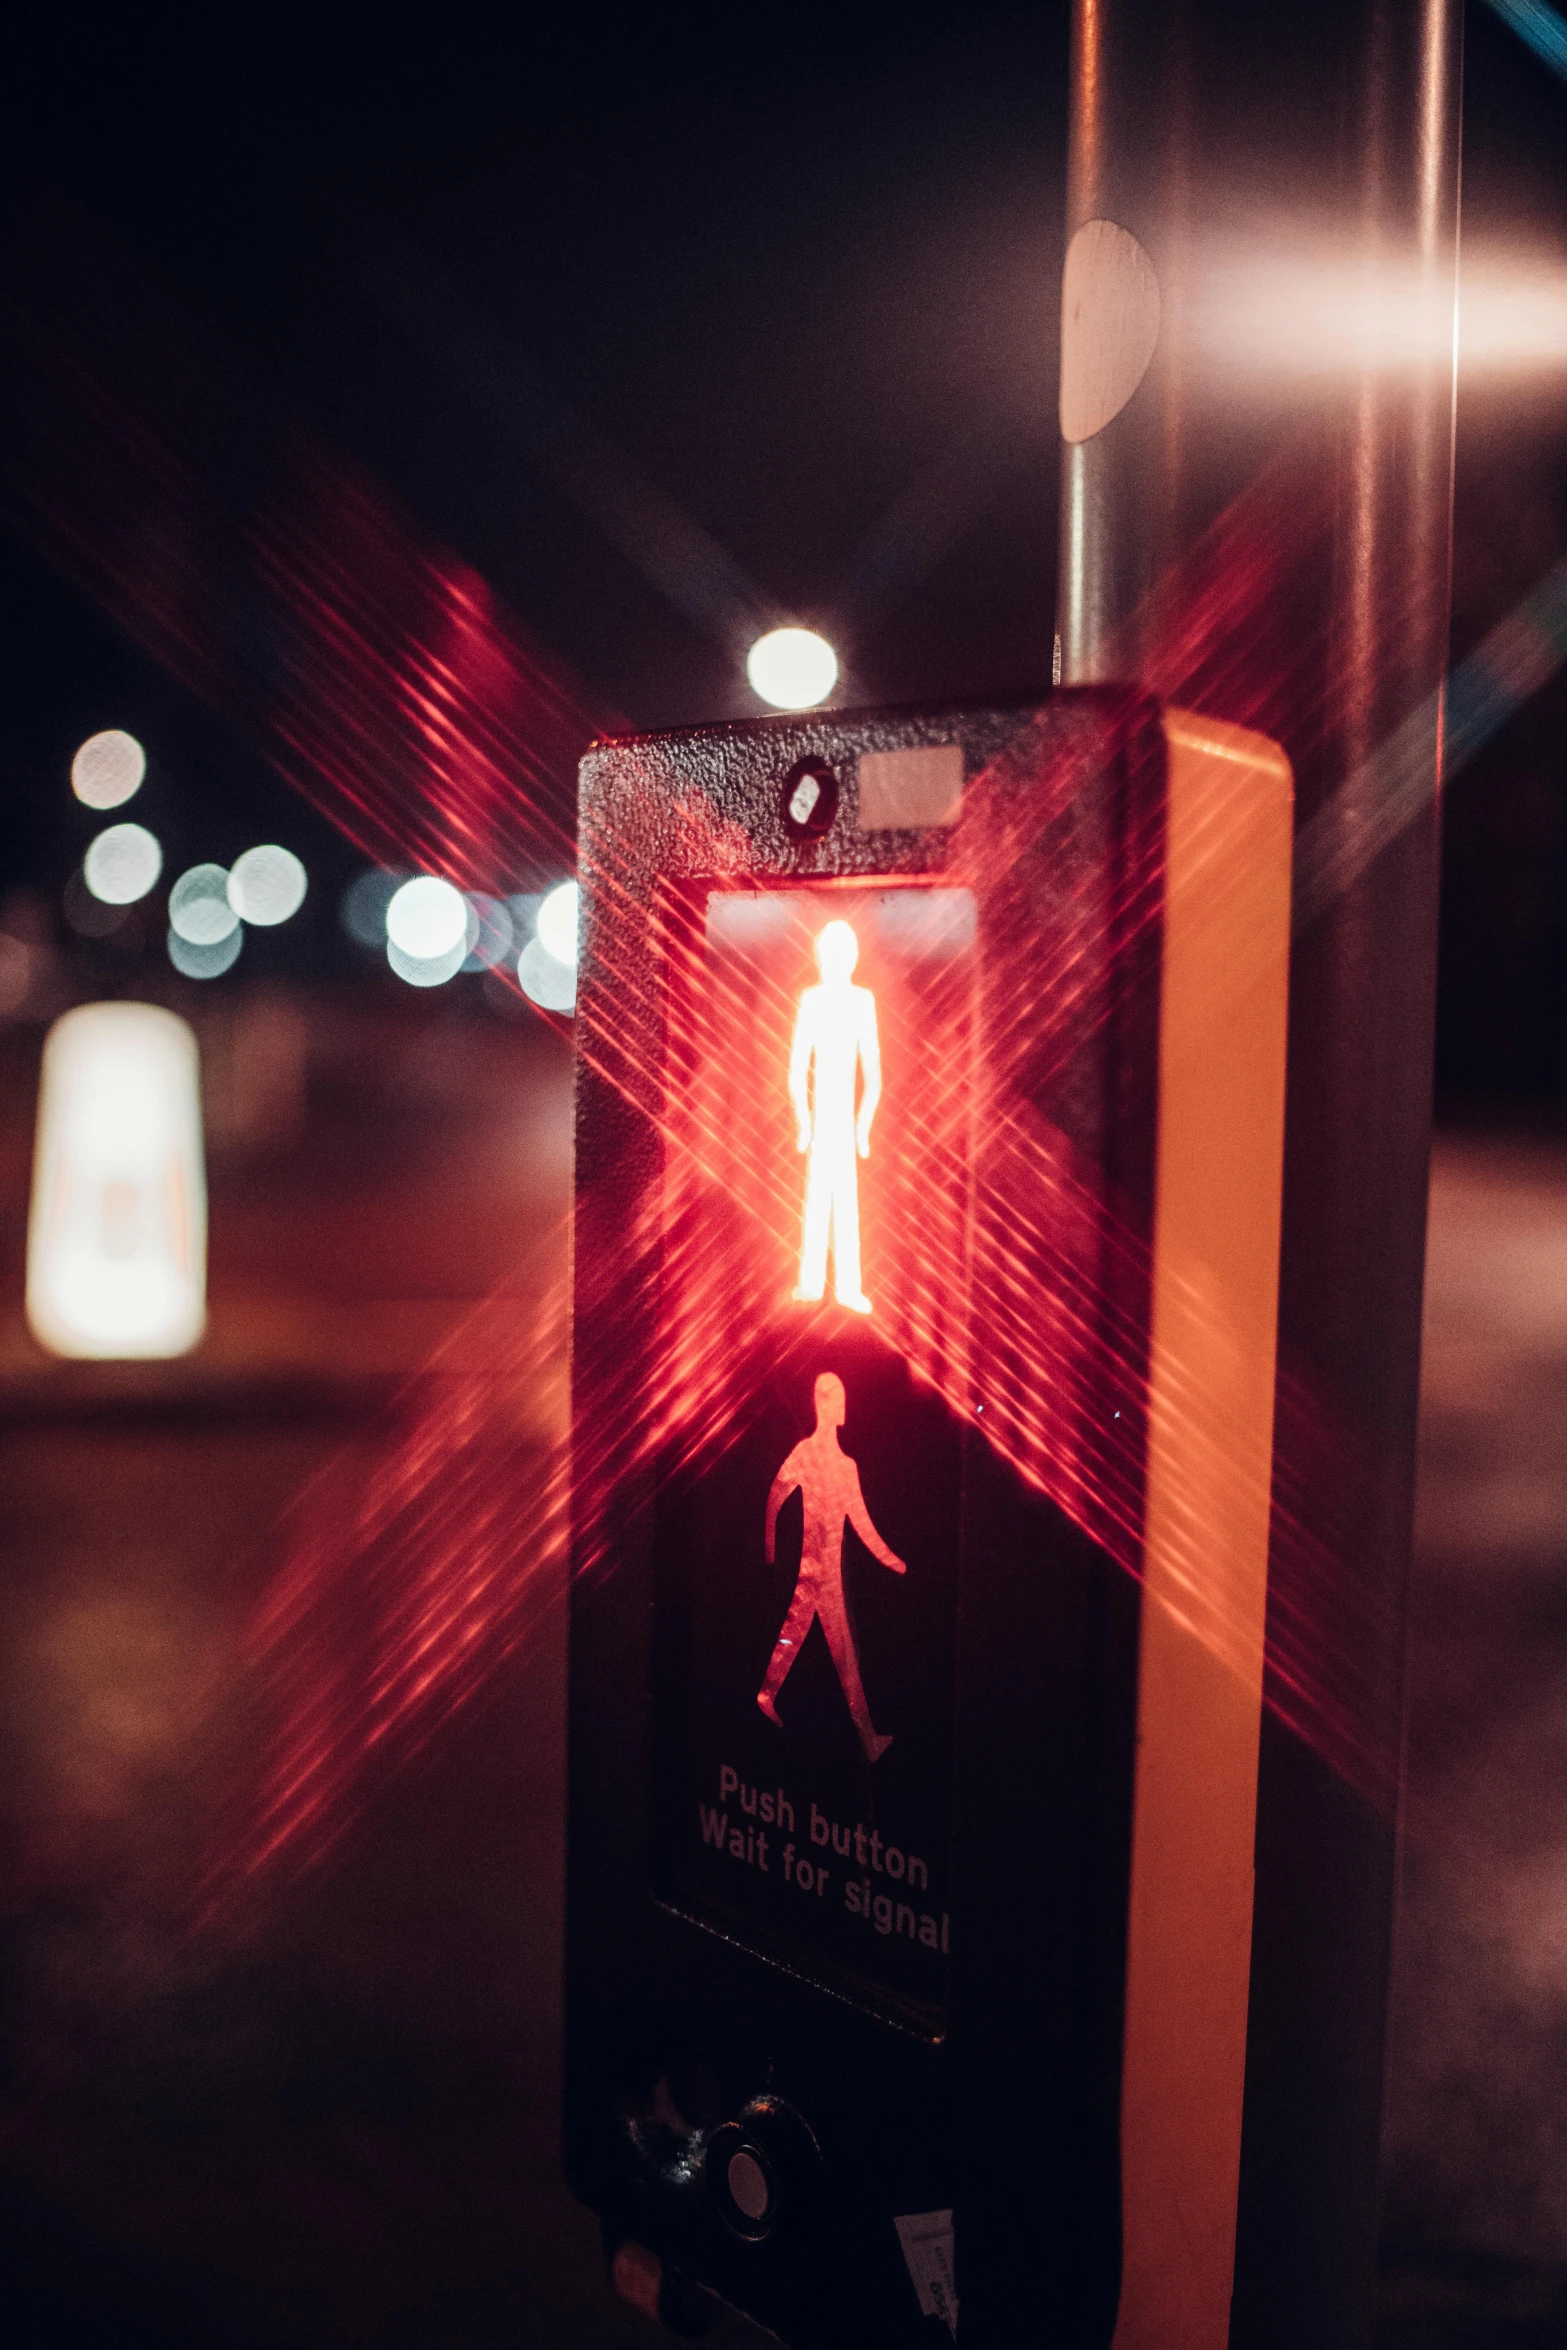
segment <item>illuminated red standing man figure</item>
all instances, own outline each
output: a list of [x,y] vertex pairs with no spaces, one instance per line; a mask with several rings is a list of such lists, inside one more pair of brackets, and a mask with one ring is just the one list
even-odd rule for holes
[[835,1373],[823,1372],[814,1382],[816,1425],[813,1433],[795,1445],[773,1481],[766,1503],[765,1556],[769,1565],[774,1561],[777,1516],[784,1501],[797,1485],[802,1491],[804,1532],[799,1577],[756,1703],[770,1720],[782,1727],[775,1700],[800,1651],[813,1619],[819,1618],[866,1757],[873,1764],[892,1742],[874,1731],[847,1611],[842,1572],[843,1528],[847,1519],[873,1555],[895,1573],[904,1574],[906,1564],[883,1541],[871,1520],[862,1495],[856,1463],[841,1451],[837,1434],[846,1417],[846,1389]]
[[[800,1000],[789,1067],[789,1091],[798,1122],[798,1147],[808,1158],[798,1299],[818,1302],[825,1293],[829,1240],[833,1252],[835,1294],[839,1305],[867,1315],[872,1305],[862,1289],[856,1158],[868,1157],[870,1129],[882,1088],[874,995],[851,982],[859,951],[854,928],[841,919],[828,922],[815,941],[821,984],[806,988]],[[856,1113],[856,1078],[863,1070],[863,1087]]]

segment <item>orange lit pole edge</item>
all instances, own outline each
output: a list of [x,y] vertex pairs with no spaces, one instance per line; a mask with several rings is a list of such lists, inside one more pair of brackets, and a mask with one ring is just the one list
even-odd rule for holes
[[[8,321],[25,407],[4,458],[12,516],[37,547],[165,666],[266,750],[282,773],[370,855],[477,885],[571,863],[566,773],[595,721],[559,663],[499,613],[484,583],[448,558],[425,554],[379,494],[308,448],[262,510],[236,519],[174,450],[175,426],[85,342],[14,308]],[[484,1682],[550,1565],[565,1509],[565,1459],[483,1446],[484,1421],[507,1426],[511,1376],[498,1362],[467,1388],[456,1428],[445,1371],[410,1389],[390,1420],[386,1455],[402,1505],[393,1528],[370,1502],[332,1535],[302,1536],[254,1630],[253,1661],[281,1705],[264,1847],[298,1861],[321,1850],[351,1811],[363,1758],[416,1744]],[[933,1143],[985,1105],[985,1182],[1018,1220],[986,1271],[987,1328],[975,1346],[950,1327],[951,1242],[909,1227],[896,1312],[876,1326],[1014,1464],[1134,1572],[1139,1569],[1138,1479],[1111,1426],[1072,1408],[1071,1362],[1103,1354],[1101,1387],[1115,1383],[1117,1264],[1137,1264],[1143,1245],[1071,1138],[1005,1092],[1005,1070],[1070,1015],[1077,976],[1065,952],[1054,969],[995,986],[968,1094],[957,1075],[916,1112]],[[1332,657],[1294,628],[1291,585],[1322,556],[1315,501],[1297,493],[1316,461],[1309,435],[1241,496],[1139,616],[1142,674],[1154,691],[1284,739],[1299,764],[1329,730],[1339,685]],[[1267,1688],[1269,1703],[1343,1774],[1386,1801],[1395,1773],[1361,1684],[1384,1640],[1348,1562],[1366,1467],[1309,1375],[1284,1361],[1279,1368]],[[578,1502],[593,1568],[591,1495],[637,1459],[673,1462],[720,1440],[724,1422],[723,1273],[689,1228],[628,1233],[624,1261],[591,1277],[635,1283],[662,1249],[683,1292],[687,1344],[634,1424],[579,1434]],[[696,1172],[721,1153],[663,1094],[664,1040],[649,1020],[659,939],[633,920],[614,959],[615,1015],[595,996],[580,1021],[584,1051]],[[507,1525],[477,1600],[460,1572],[456,1511],[417,1489],[446,1477],[457,1442],[473,1445],[460,1491],[475,1522]],[[386,1605],[369,1678],[345,1682],[332,1663],[333,1625],[351,1589],[372,1580]],[[740,875],[743,846],[693,791],[674,818],[714,880]],[[587,845],[589,906],[641,905],[647,882],[600,840]],[[1146,843],[1116,879],[1126,935],[1158,916],[1159,849]],[[792,1255],[798,1241],[799,1190],[780,1178],[776,1198],[748,1192],[741,1213]],[[248,565],[256,621],[243,644],[222,633],[235,602],[212,590]],[[1009,848],[998,838],[988,849],[989,881],[1003,885]],[[454,1578],[450,1607],[431,1602],[429,1574]],[[239,1831],[225,1856],[230,1869],[255,1859]],[[775,1007],[786,1055],[795,1002]],[[1392,607],[1378,617],[1391,643],[1400,621]],[[703,1330],[719,1341],[711,1367],[701,1357]]]

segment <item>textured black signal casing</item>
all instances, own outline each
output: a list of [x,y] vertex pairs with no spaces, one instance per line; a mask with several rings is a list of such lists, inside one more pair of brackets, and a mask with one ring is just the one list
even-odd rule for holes
[[[1085,688],[1022,707],[930,712],[814,713],[595,745],[581,767],[583,943],[579,994],[573,1296],[574,1539],[571,1643],[566,2112],[568,2175],[615,2245],[631,2238],[797,2346],[931,2343],[946,2333],[919,2305],[894,2220],[952,2209],[964,2340],[1011,2344],[1022,2321],[1056,2344],[1106,2345],[1113,2329],[1119,2271],[1117,2131],[1138,1628],[1136,1581],[990,1447],[973,1419],[955,1431],[961,1449],[950,1961],[944,2017],[932,2023],[658,1897],[655,1567],[668,1500],[656,1462],[633,1442],[658,1382],[663,1269],[657,1200],[677,1101],[666,1099],[669,989],[684,982],[662,963],[662,890],[944,875],[955,853],[952,827],[868,832],[857,829],[856,763],[863,752],[957,743],[1007,850],[977,917],[980,1021],[1002,975],[989,961],[1029,923],[1048,933],[1068,875],[1099,870],[1122,927],[1085,995],[1074,1053],[1037,1073],[1011,1037],[1012,1071],[1099,1170],[1125,1216],[1146,1241],[1153,1193],[1160,951],[1158,900],[1136,884],[1162,820],[1165,756],[1157,706],[1134,692]],[[752,2241],[727,2222],[705,2172],[711,2136],[751,2108],[779,2138],[790,2208],[771,2234]],[[1140,1392],[1149,1305],[1144,1270],[1106,1263],[1099,1289],[1121,1332],[1129,1392]],[[834,820],[820,837],[800,836],[782,812],[785,780],[807,760],[826,761],[840,785]],[[1076,779],[1065,811],[1040,782],[1065,763]]]

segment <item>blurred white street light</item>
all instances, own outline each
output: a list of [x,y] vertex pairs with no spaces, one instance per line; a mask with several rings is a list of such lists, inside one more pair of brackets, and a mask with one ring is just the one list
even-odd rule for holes
[[418,961],[438,961],[460,945],[465,955],[470,912],[462,893],[446,880],[426,875],[404,882],[391,897],[386,910],[386,934],[389,945],[396,948],[402,956]]
[[340,907],[340,919],[348,935],[363,947],[379,952],[385,948],[387,910],[393,896],[410,877],[405,873],[375,867],[359,874],[344,892]]
[[1455,348],[1463,380],[1557,377],[1567,364],[1567,269],[1558,251],[1466,243],[1462,256],[1457,302],[1421,264],[1348,252],[1298,219],[1274,218],[1209,242],[1194,253],[1185,300],[1193,353],[1217,387],[1258,386],[1286,377],[1292,381],[1451,367]]
[[387,904],[385,919],[387,960],[395,973],[411,986],[430,987],[442,985],[458,974],[480,935],[480,917],[476,909],[454,885],[436,876],[419,876],[400,885]]
[[499,968],[509,961],[515,949],[515,931],[511,909],[505,900],[477,891],[467,893],[477,933],[461,968],[467,971]]
[[575,879],[560,884],[547,893],[540,903],[536,918],[536,935],[547,952],[560,964],[574,969],[578,960],[579,888]]
[[518,959],[518,978],[523,991],[531,1001],[543,1008],[562,1013],[572,1012],[576,999],[576,972],[574,966],[560,961],[546,948],[541,939],[536,937],[525,946]]
[[748,681],[759,698],[778,709],[799,710],[818,706],[831,693],[838,680],[839,664],[832,646],[816,632],[798,627],[781,627],[762,636],[751,646],[746,665]]
[[228,889],[230,876],[225,868],[214,863],[204,863],[188,869],[174,884],[169,901],[170,931],[191,946],[210,948],[229,939],[238,929],[240,919],[230,904]]
[[524,944],[517,959],[517,977],[524,994],[539,1007],[565,1014],[575,1010],[579,948],[580,891],[575,879],[556,885],[538,900],[513,899],[513,914],[521,927],[531,909],[535,935]]
[[121,805],[136,793],[145,777],[146,765],[145,751],[135,737],[120,729],[108,729],[90,736],[78,748],[71,765],[71,785],[76,798],[91,809],[104,810]]
[[128,905],[141,899],[154,887],[162,868],[162,848],[153,834],[138,824],[128,822],[109,827],[94,838],[84,857],[83,872],[88,891],[107,905]]
[[232,931],[219,940],[208,943],[193,942],[170,927],[167,938],[167,949],[171,963],[185,977],[204,980],[221,976],[233,967],[241,951],[244,933],[237,919]]
[[467,933],[455,946],[442,955],[431,957],[409,956],[393,939],[388,938],[386,948],[388,962],[393,971],[408,984],[419,987],[431,987],[443,985],[459,973],[468,954]]
[[275,844],[264,844],[245,851],[235,862],[227,881],[228,902],[235,914],[253,926],[273,927],[289,919],[302,906],[307,890],[307,874],[301,860],[289,850]]

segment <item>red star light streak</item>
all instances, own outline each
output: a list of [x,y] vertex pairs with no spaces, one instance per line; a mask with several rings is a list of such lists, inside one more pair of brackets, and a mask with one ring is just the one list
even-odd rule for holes
[[[939,888],[967,895],[983,928],[983,952],[911,958],[875,913],[912,885],[864,881],[813,888],[811,914],[854,913],[880,1020],[886,1087],[861,1191],[873,1331],[1006,1460],[1134,1575],[1140,1566],[1148,1201],[1128,1194],[1101,1146],[1127,1104],[1093,1100],[1087,1075],[1116,990],[1141,992],[1154,1019],[1164,855],[1156,823],[1096,857],[1073,843],[1080,766],[1041,763],[1027,727],[990,772],[971,783]],[[69,337],[13,301],[7,326],[22,378],[21,414],[3,470],[11,520],[154,657],[244,733],[369,856],[496,892],[557,874],[572,861],[570,773],[607,716],[462,564],[420,545],[380,492],[302,441],[263,498],[235,514],[178,452],[175,424],[108,379]],[[200,1905],[209,1916],[272,1868],[304,1866],[328,1849],[379,1780],[476,1695],[550,1605],[567,1510],[567,1462],[558,1430],[518,1439],[518,1411],[560,1357],[559,1295],[532,1316],[496,1297],[459,1325],[397,1405],[372,1469],[348,1457],[299,1498],[279,1573],[252,1626],[247,1654],[270,1721],[254,1798],[206,1869]],[[586,1279],[627,1313],[667,1311],[660,1378],[615,1424],[581,1432],[575,1472],[588,1571],[599,1572],[593,1496],[640,1464],[666,1476],[724,1439],[748,1333],[797,1277],[802,1166],[791,1129],[786,1069],[808,958],[714,953],[699,894],[655,887],[621,840],[584,842],[588,916],[606,942],[605,991],[581,1021],[584,1060],[654,1121],[668,1158],[655,1208]],[[1348,1777],[1386,1799],[1395,1775],[1373,1663],[1385,1645],[1352,1572],[1356,1499],[1369,1483],[1351,1432],[1302,1366],[1282,1365],[1278,1389],[1268,1700]],[[1275,735],[1299,762],[1327,741],[1347,687],[1324,648],[1291,635],[1291,578],[1323,553],[1291,484],[1307,450],[1263,477],[1220,521],[1137,622],[1140,673],[1155,691]],[[652,828],[715,887],[745,889],[743,843],[694,783]],[[1229,1628],[1197,1609],[1198,1629],[1222,1657]]]

